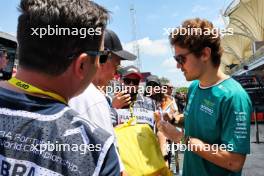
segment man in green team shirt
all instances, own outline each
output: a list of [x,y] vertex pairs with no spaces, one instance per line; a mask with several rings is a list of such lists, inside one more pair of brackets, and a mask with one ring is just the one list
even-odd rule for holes
[[184,116],[185,120],[184,125],[185,130],[184,135],[166,121],[160,121],[157,128],[167,137],[175,142],[183,141],[188,147],[184,154],[183,176],[236,176],[240,175],[247,155],[250,151],[250,120],[252,105],[248,95],[238,82],[223,73],[219,68],[222,54],[222,49],[220,45],[220,37],[218,33],[210,22],[196,18],[183,22],[182,26],[174,30],[170,36],[170,41],[175,53],[174,57],[177,62],[177,68],[181,69],[187,81],[194,81],[189,88],[187,105],[185,109]]

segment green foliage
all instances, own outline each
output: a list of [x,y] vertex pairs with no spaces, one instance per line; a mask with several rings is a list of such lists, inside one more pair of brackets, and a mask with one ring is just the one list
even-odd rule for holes
[[187,93],[188,91],[188,87],[179,87],[181,88],[176,88],[176,92],[180,92]]

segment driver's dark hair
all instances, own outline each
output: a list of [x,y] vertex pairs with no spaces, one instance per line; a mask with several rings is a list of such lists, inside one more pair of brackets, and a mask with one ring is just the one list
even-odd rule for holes
[[[19,8],[21,13],[18,19],[17,35],[18,47],[18,53],[19,65],[24,68],[44,73],[50,75],[59,75],[66,71],[66,70],[72,62],[73,58],[69,60],[69,56],[73,55],[77,56],[86,50],[98,51],[102,42],[102,38],[109,16],[108,11],[104,8],[92,1],[86,0],[21,0]],[[47,27],[55,29],[70,29],[71,32],[76,31],[73,33],[69,33],[72,35],[44,35],[41,37],[32,31],[42,28],[49,29]],[[102,32],[95,32],[92,36],[87,33],[86,37],[78,31],[84,28],[87,30],[97,30]]]
[[[221,44],[220,34],[218,30],[213,25],[210,21],[204,19],[196,18],[194,19],[190,19],[183,22],[181,26],[177,28],[171,33],[169,37],[170,43],[173,46],[178,46],[187,49],[192,52],[195,56],[200,57],[202,54],[202,52],[205,47],[209,47],[211,50],[211,61],[213,66],[215,67],[219,67],[221,62],[221,59],[223,51]],[[202,33],[198,33],[192,32],[194,33],[183,32],[190,30],[195,31],[199,31]]]

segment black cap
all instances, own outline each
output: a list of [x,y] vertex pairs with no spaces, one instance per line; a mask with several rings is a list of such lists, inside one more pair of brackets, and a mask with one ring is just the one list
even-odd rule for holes
[[123,72],[122,76],[125,77],[129,75],[133,74],[137,75],[141,80],[142,76],[139,69],[136,67],[132,65],[130,66],[129,66],[122,68],[122,72]]
[[113,53],[121,58],[121,60],[131,60],[131,61],[136,59],[136,56],[133,54],[125,50],[123,50],[121,43],[117,35],[112,31],[108,29],[105,30],[104,43],[104,47],[112,51]]
[[161,84],[159,78],[155,75],[151,75],[146,78],[146,83],[153,82],[154,82],[160,85]]

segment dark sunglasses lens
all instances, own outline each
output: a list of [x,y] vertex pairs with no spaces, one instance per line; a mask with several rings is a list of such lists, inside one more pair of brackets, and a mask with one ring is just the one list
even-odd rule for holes
[[156,83],[154,82],[150,82],[146,85],[148,86],[155,87],[156,86],[160,86]]
[[104,54],[105,55],[101,55],[100,58],[100,64],[102,64],[106,63],[107,59],[108,59],[108,55]]
[[124,81],[124,83],[128,85],[132,82],[133,85],[138,85],[139,84],[139,80],[135,79],[129,79],[125,78]]
[[133,85],[138,85],[139,84],[139,80],[134,79],[133,81],[132,79]]
[[123,79],[124,83],[128,85],[129,84],[131,83],[131,80],[129,79]]
[[185,62],[185,58],[181,55],[177,55],[179,56],[174,56],[175,60],[180,64],[184,64]]

